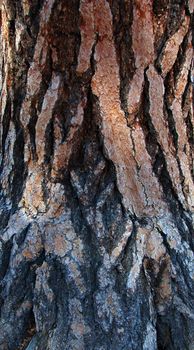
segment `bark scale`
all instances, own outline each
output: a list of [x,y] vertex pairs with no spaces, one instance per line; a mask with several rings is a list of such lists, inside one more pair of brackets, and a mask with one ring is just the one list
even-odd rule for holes
[[193,148],[192,59],[192,23],[193,1],[129,0],[125,1],[109,0],[43,0],[3,0],[1,6],[0,63],[1,67],[0,84],[0,180],[0,291],[0,349],[5,350],[25,349],[34,350],[94,349],[99,350],[152,350],[161,349],[192,350],[194,346],[193,222],[194,200],[193,171]]

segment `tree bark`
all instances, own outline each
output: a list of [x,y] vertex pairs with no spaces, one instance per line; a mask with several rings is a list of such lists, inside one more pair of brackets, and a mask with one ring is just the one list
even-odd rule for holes
[[194,123],[192,97],[192,22],[193,2],[174,0],[64,0],[3,0],[1,4],[0,64],[1,68],[0,85],[1,94],[0,101],[0,283],[0,350],[57,350],[122,350],[190,350],[194,349],[194,315],[193,227],[194,197],[193,174],[193,127]]

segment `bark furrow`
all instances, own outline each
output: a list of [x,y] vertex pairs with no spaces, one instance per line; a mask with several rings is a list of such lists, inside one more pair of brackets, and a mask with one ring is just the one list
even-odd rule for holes
[[0,38],[0,286],[0,350],[79,350],[83,349],[106,350],[190,350],[194,349],[193,218],[194,209],[193,158],[193,147],[192,26],[193,8],[192,1],[132,0],[123,1],[109,0],[33,0],[2,0],[1,5]]

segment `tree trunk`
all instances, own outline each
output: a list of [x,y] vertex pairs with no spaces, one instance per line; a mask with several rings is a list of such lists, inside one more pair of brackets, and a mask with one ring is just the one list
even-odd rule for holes
[[26,350],[150,350],[163,349],[194,350],[194,286],[192,224],[194,204],[193,167],[193,127],[194,123],[192,99],[192,0],[79,0],[3,0],[1,6],[0,63],[1,67],[0,130],[1,170],[0,200],[0,273],[1,287],[0,350]]

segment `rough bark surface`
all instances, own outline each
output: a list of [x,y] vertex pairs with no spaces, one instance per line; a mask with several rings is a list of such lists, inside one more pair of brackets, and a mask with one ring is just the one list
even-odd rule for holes
[[193,167],[193,129],[194,123],[192,97],[192,23],[193,1],[165,0],[3,0],[1,4],[0,57],[0,293],[0,350],[141,350],[194,350],[194,322],[193,219],[194,205]]

